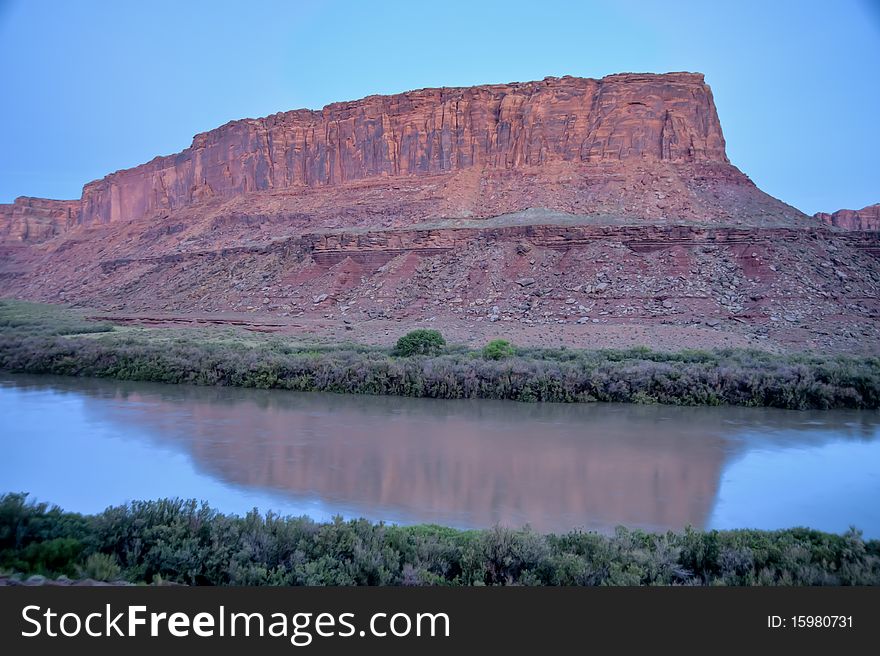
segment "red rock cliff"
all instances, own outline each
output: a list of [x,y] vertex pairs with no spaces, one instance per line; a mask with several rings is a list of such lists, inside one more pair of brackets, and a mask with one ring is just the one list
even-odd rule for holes
[[55,200],[27,197],[19,197],[11,204],[0,204],[0,240],[23,241],[41,241],[63,232],[79,221],[80,200]]
[[818,219],[829,225],[849,230],[866,231],[880,231],[880,204],[876,204],[857,210],[852,210],[842,209],[830,214],[820,212],[813,216]]
[[330,104],[321,111],[297,110],[262,118],[235,121],[194,138],[192,146],[181,153],[156,159],[139,167],[117,172],[84,186],[81,221],[85,224],[139,218],[214,197],[228,198],[251,191],[322,186],[375,177],[442,173],[475,167],[506,169],[540,165],[553,161],[597,162],[630,159],[678,162],[727,162],[724,141],[710,90],[700,74],[672,73],[660,75],[636,74],[611,75],[600,80],[565,77],[534,82],[459,88],[427,89],[390,96],[373,96],[357,101]]

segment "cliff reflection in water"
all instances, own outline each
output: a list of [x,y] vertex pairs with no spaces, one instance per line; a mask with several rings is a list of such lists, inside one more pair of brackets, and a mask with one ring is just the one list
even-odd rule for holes
[[[704,526],[713,510],[724,465],[752,445],[777,441],[811,444],[823,439],[815,429],[829,419],[829,414],[731,408],[680,408],[659,406],[526,404],[484,401],[446,401],[156,385],[52,378],[52,388],[85,394],[87,415],[97,421],[118,423],[120,431],[135,425],[154,439],[189,452],[200,470],[234,485],[269,490],[293,497],[320,497],[327,505],[374,519],[408,522],[433,522],[458,526],[517,525],[528,523],[540,531],[561,531],[575,527],[606,528],[621,525],[659,529]],[[837,413],[835,431],[844,425],[854,439],[874,436],[876,416],[863,426],[857,421],[841,422]]]

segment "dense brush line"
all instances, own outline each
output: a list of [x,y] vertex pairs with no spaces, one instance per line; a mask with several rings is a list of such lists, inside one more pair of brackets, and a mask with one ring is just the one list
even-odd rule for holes
[[466,531],[427,525],[400,527],[360,520],[317,523],[305,517],[285,517],[253,511],[242,517],[222,514],[193,500],[138,501],[86,516],[28,501],[23,493],[0,496],[0,566],[7,574],[66,576],[151,583],[166,581],[197,585],[875,585],[880,584],[880,540],[865,541],[854,529],[840,536],[807,529],[668,532],[660,535],[620,528],[611,536],[588,532],[542,535],[528,529],[496,528]]
[[396,357],[387,351],[351,349],[305,350],[269,343],[259,346],[207,343],[184,339],[168,343],[127,338],[47,336],[21,337],[0,336],[0,368],[13,372],[102,377],[141,381],[455,399],[463,398],[508,399],[520,401],[581,402],[600,401],[692,405],[742,405],[798,409],[819,408],[880,408],[880,362],[875,358],[820,357],[812,358],[785,357],[745,351],[659,354],[637,350],[622,352],[585,351],[543,352],[520,350],[515,356],[501,360],[484,359],[478,352],[461,351],[435,356]]
[[395,350],[349,344],[333,347],[302,347],[276,337],[246,342],[237,337],[189,331],[121,332],[105,324],[87,321],[57,307],[0,300],[0,369],[13,372],[113,378],[122,380],[452,399],[473,398],[557,402],[606,402],[762,406],[795,409],[880,408],[880,358],[808,355],[780,355],[748,350],[654,352],[646,348],[600,350],[516,348],[498,339],[480,351],[447,345],[437,331],[420,330],[403,337]]

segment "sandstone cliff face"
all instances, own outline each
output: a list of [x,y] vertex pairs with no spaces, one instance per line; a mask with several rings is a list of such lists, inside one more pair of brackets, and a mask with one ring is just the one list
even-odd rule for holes
[[351,181],[402,176],[418,176],[466,170],[507,170],[539,168],[554,162],[608,163],[618,161],[727,164],[724,141],[710,90],[700,74],[675,73],[660,75],[620,74],[598,80],[568,77],[532,82],[460,88],[425,89],[391,96],[374,96],[356,101],[332,104],[319,111],[295,110],[259,119],[238,120],[195,137],[191,147],[176,155],[158,157],[145,165],[117,172],[84,187],[78,221],[88,224],[143,218],[215,198],[231,198],[251,192],[340,185]]
[[67,230],[79,221],[80,200],[54,200],[26,197],[19,197],[11,204],[0,204],[0,241],[22,241],[33,242],[42,241]]
[[191,147],[178,155],[160,158],[140,167],[113,174],[84,188],[82,221],[88,223],[139,217],[184,206],[212,196],[229,197],[252,191],[332,185],[374,177],[429,174],[472,168],[512,168],[542,165],[552,161],[596,161],[641,158],[654,160],[726,162],[723,139],[710,91],[701,75],[675,74],[667,75],[619,75],[598,80],[566,78],[527,83],[455,89],[428,89],[391,96],[375,96],[352,102],[331,104],[320,111],[297,110],[260,119],[237,121],[195,137]]
[[852,210],[842,209],[830,214],[821,212],[814,215],[814,217],[829,225],[849,230],[864,231],[880,231],[880,204],[876,204],[857,210]]
[[[771,338],[789,344],[877,351],[880,248],[877,208],[809,217],[761,191],[727,159],[712,95],[700,74],[677,73],[661,75],[616,75],[597,80],[567,78],[460,89],[428,89],[233,122],[195,137],[191,148],[86,185],[81,201],[24,198],[0,207],[0,295],[136,313],[206,314],[245,324],[255,317],[295,329],[343,320],[347,338],[376,341],[374,321],[428,321],[460,340],[472,340],[475,328],[497,324],[515,341],[533,334],[540,344],[555,330],[608,329],[604,337],[631,323],[681,334],[699,324],[713,341],[724,331],[724,345],[753,346]],[[855,228],[847,234],[822,223]]]

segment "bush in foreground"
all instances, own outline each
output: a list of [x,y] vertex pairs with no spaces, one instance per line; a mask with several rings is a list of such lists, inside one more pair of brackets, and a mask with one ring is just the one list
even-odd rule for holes
[[740,530],[654,534],[620,528],[612,536],[576,531],[558,535],[542,535],[528,529],[496,528],[464,531],[431,525],[391,526],[360,519],[319,524],[305,517],[283,517],[254,511],[243,517],[225,515],[193,500],[169,499],[137,502],[108,509],[99,515],[83,516],[27,501],[26,494],[0,496],[0,569],[51,576],[85,573],[102,578],[122,577],[133,582],[169,581],[197,585],[880,585],[880,540],[865,541],[855,529],[841,536],[802,528],[774,531]]

